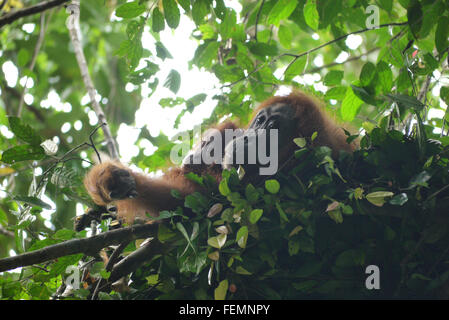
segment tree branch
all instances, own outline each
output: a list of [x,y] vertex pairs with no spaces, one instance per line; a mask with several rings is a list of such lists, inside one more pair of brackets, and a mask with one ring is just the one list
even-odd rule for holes
[[88,69],[86,59],[82,49],[80,38],[79,18],[80,12],[80,8],[79,6],[80,0],[75,0],[66,8],[70,15],[67,20],[67,25],[77,61],[79,66],[82,77],[87,90],[94,110],[98,118],[99,123],[104,123],[103,131],[110,156],[114,159],[118,159],[119,156],[115,141],[112,135],[102,108],[96,100],[96,91]]
[[89,238],[75,239],[70,240],[16,256],[0,259],[0,272],[6,271],[14,268],[32,265],[41,263],[61,257],[76,254],[83,253],[87,255],[94,255],[103,248],[112,245],[118,245],[127,241],[132,241],[135,239],[151,237],[156,235],[158,228],[158,224],[143,224],[119,229],[106,232]]
[[[334,39],[300,54],[296,54],[286,53],[280,55],[279,57],[286,56],[290,56],[295,58],[289,63],[289,64],[286,69],[287,69],[298,59],[304,56],[314,52],[326,46],[330,45],[339,41],[345,39],[351,35],[353,35],[366,32],[372,30],[374,30],[370,28],[366,28],[364,29],[358,30],[341,36]],[[408,25],[408,20],[407,22],[397,23],[391,23],[383,24],[379,25],[376,29],[392,26],[399,26]]]
[[[286,70],[298,59],[304,56],[314,52],[326,46],[330,45],[346,38],[351,35],[363,33],[374,29],[366,28],[364,29],[358,30],[341,36],[334,39],[302,53],[298,54],[288,53],[284,53],[277,56],[273,58],[270,62],[271,65],[281,58],[285,56],[294,57],[294,58],[287,66]],[[257,72],[261,69],[266,66],[266,63],[262,63],[253,70],[251,71],[245,76],[229,84],[221,86],[221,90],[226,87],[231,87],[238,83],[247,79],[253,74]],[[392,26],[400,26],[407,25],[409,22],[403,22],[399,23],[392,23],[382,24],[377,27],[382,28]]]
[[29,16],[38,13],[42,12],[51,8],[56,7],[70,0],[51,0],[49,1],[42,2],[24,9],[8,13],[0,17],[0,28],[7,24],[9,24],[23,17]]
[[301,75],[302,75],[319,72],[323,69],[327,69],[336,66],[345,64],[352,61],[358,60],[363,57],[368,55],[380,49],[379,47],[375,47],[359,55],[350,57],[349,58],[342,62],[335,62],[325,65],[311,69],[302,73]]
[[14,238],[15,235],[14,232],[12,232],[3,228],[4,227],[0,225],[0,235],[4,235],[5,236]]
[[132,253],[121,260],[112,268],[111,274],[108,280],[111,283],[117,280],[135,270],[141,265],[145,262],[150,260],[157,254],[165,253],[174,247],[169,243],[162,243],[155,238],[150,241],[146,244],[136,250]]
[[[105,271],[110,272],[119,256],[130,242],[126,241],[120,244],[113,252],[109,258],[109,260],[106,265],[105,267]],[[104,280],[105,282],[104,278],[100,278],[96,286],[93,294],[91,300],[96,300],[101,287],[102,287]]]

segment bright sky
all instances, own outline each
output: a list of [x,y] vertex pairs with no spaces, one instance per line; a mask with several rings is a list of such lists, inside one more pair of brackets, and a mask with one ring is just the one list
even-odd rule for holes
[[[179,131],[191,129],[196,125],[201,124],[203,119],[208,118],[217,103],[210,98],[219,92],[219,83],[216,77],[211,73],[199,70],[195,67],[188,69],[188,62],[193,58],[195,50],[198,44],[190,36],[195,27],[193,22],[182,15],[180,25],[174,33],[169,27],[160,33],[161,40],[173,57],[173,59],[167,59],[159,65],[161,70],[157,74],[160,83],[154,94],[149,98],[144,98],[135,116],[135,128],[123,124],[119,127],[118,140],[120,148],[120,153],[124,161],[128,161],[138,153],[138,148],[131,145],[131,140],[135,141],[139,133],[136,129],[146,126],[152,136],[156,136],[161,132],[172,138]],[[163,108],[158,104],[161,98],[178,96],[187,99],[199,93],[207,93],[207,98],[205,102],[195,108],[192,114],[186,113],[182,118],[178,129],[173,128],[175,120],[184,105],[180,105],[172,108]],[[165,80],[171,69],[177,70],[181,75],[181,85],[177,95],[161,85]],[[143,47],[154,51],[154,41],[149,32],[144,32],[142,39]],[[144,145],[147,154],[155,149],[149,145]],[[152,91],[143,89],[141,94],[145,97]]]

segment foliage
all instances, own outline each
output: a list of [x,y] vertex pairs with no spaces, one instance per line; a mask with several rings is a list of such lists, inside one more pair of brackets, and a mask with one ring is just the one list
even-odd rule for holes
[[[297,139],[296,166],[257,185],[242,185],[236,171],[226,171],[219,186],[212,187],[207,177],[191,177],[209,187],[210,193],[187,195],[183,209],[162,214],[168,221],[159,228],[158,240],[176,245],[169,253],[155,256],[131,275],[131,291],[101,293],[100,298],[283,299],[312,298],[448,298],[448,166],[449,141],[447,135],[449,88],[447,77],[449,1],[385,0],[375,2],[379,12],[380,29],[367,29],[369,0],[332,0],[240,1],[240,6],[231,5],[231,1],[191,0],[81,1],[81,28],[84,50],[100,101],[115,136],[122,124],[133,125],[141,101],[159,92],[171,92],[158,103],[165,108],[182,107],[174,124],[207,101],[217,103],[212,113],[202,124],[206,126],[225,118],[247,123],[256,104],[286,87],[299,88],[323,100],[329,113],[353,126],[350,131],[360,132],[360,150],[333,160],[325,147],[310,149]],[[29,251],[85,235],[71,231],[77,205],[91,206],[81,183],[82,177],[95,155],[87,140],[97,126],[96,115],[92,114],[67,31],[65,11],[53,9],[41,20],[37,14],[17,21],[0,29],[0,61],[5,77],[0,78],[0,148],[2,152],[0,171],[0,257]],[[49,299],[66,278],[65,267],[89,260],[78,254],[34,267],[22,268],[20,273],[4,273],[0,278],[0,297],[7,299]],[[178,96],[184,80],[161,34],[165,29],[180,30],[184,18],[190,18],[195,25],[192,35],[198,45],[189,67],[214,74],[220,85],[218,94],[198,91],[188,96]],[[142,169],[153,171],[166,168],[173,141],[163,133],[154,136],[143,126],[134,144],[151,143],[157,150],[149,156],[141,149],[131,161]],[[381,267],[381,290],[365,289],[365,267],[372,264]],[[107,279],[108,273],[97,263],[91,275]],[[105,150],[100,132],[92,136],[98,149]],[[86,298],[90,292],[84,288],[74,291],[74,298]],[[41,50],[34,52],[43,27],[45,39]],[[153,39],[151,49],[142,45],[143,36]],[[17,8],[39,2],[17,1]],[[131,253],[139,243],[131,243],[124,252]],[[167,63],[171,69],[166,76],[160,71]],[[99,230],[107,230],[109,221],[104,221]],[[361,40],[359,47],[346,39]],[[20,113],[20,100],[26,100]],[[359,137],[348,134],[349,141]]]

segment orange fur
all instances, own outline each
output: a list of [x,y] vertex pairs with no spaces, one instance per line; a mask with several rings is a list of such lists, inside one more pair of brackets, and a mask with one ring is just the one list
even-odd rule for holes
[[[113,201],[110,195],[110,188],[113,171],[117,169],[127,170],[135,180],[135,186],[137,193],[136,198],[128,198],[114,201],[117,207],[118,216],[130,224],[136,217],[145,218],[147,213],[156,217],[160,211],[174,209],[183,203],[171,195],[171,189],[177,190],[184,196],[197,191],[201,191],[200,187],[186,178],[185,173],[192,172],[200,175],[206,173],[211,175],[219,182],[221,178],[221,165],[217,164],[208,165],[202,164],[193,164],[185,165],[181,168],[172,168],[160,178],[151,178],[143,174],[134,172],[124,165],[117,161],[107,161],[92,168],[85,177],[84,182],[86,189],[96,204],[104,206]],[[295,115],[292,121],[296,121],[296,136],[311,137],[314,132],[318,133],[317,138],[313,141],[313,145],[318,146],[322,145],[330,147],[333,151],[333,156],[337,156],[340,149],[350,152],[354,150],[355,144],[346,144],[346,137],[342,129],[336,126],[326,115],[312,98],[300,92],[295,92],[287,96],[279,97],[273,97],[262,103],[255,111],[254,116],[260,110],[276,103],[285,103],[295,109]],[[279,149],[281,162],[286,160],[296,147],[292,141]],[[236,125],[231,122],[224,122],[216,127],[223,135],[225,129],[237,129]]]

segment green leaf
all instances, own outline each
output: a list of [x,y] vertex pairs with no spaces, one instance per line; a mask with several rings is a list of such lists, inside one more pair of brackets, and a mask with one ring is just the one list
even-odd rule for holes
[[368,88],[366,87],[359,87],[353,84],[350,85],[352,89],[354,94],[360,99],[364,102],[369,103],[367,104],[377,105],[377,101],[373,95],[369,93]]
[[319,25],[319,15],[316,6],[316,1],[314,0],[308,0],[304,7],[303,12],[305,21],[309,27],[310,27],[314,30],[317,30]]
[[342,214],[340,210],[332,210],[327,212],[330,218],[336,222],[338,224],[343,222],[343,218]]
[[6,214],[1,208],[0,210],[0,224],[4,226],[7,226],[8,224],[8,219]]
[[[103,270],[100,271],[100,276],[104,279],[106,280],[109,279],[109,278],[111,274],[111,272],[109,271],[107,271],[103,269]],[[111,299],[112,301],[112,298]]]
[[300,75],[303,73],[307,63],[307,56],[302,56],[289,65],[285,71],[284,74],[285,81],[291,81],[295,76]]
[[222,22],[219,27],[219,31],[221,35],[223,40],[226,40],[232,37],[232,31],[236,24],[237,19],[235,11],[231,9],[227,9],[226,12],[225,16]]
[[422,8],[420,2],[415,0],[412,5],[407,10],[407,19],[410,29],[412,33],[415,38],[419,38],[419,33],[422,25],[422,21],[423,15]]
[[388,97],[400,105],[406,108],[412,108],[419,112],[423,109],[425,105],[414,97],[402,94],[387,94],[386,96]]
[[299,251],[300,247],[300,244],[298,240],[296,239],[292,239],[288,241],[288,251],[290,256],[296,255]]
[[17,61],[18,67],[23,68],[24,68],[31,58],[31,55],[27,49],[21,48],[18,53],[17,56]]
[[136,20],[132,20],[127,24],[126,33],[127,35],[130,40],[134,39],[137,36],[141,34],[140,29],[141,31],[142,24],[139,20],[139,22]]
[[233,217],[233,209],[231,208],[226,208],[222,213],[220,218],[225,221],[228,222],[232,222],[234,220]]
[[427,187],[427,181],[430,180],[431,176],[427,171],[423,171],[418,174],[412,177],[412,178],[410,181],[410,186],[413,187],[418,186]]
[[389,202],[389,203],[393,205],[397,205],[401,206],[407,202],[408,201],[408,197],[406,193],[402,193],[393,197]]
[[11,130],[15,135],[16,137],[25,142],[31,145],[38,146],[42,141],[38,133],[27,124],[23,124],[20,118],[11,116],[9,118],[8,116],[9,123]]
[[256,202],[258,200],[259,196],[259,194],[256,188],[250,183],[246,185],[245,192],[245,196],[248,201],[252,204]]
[[51,205],[50,205],[38,198],[29,196],[23,196],[17,195],[12,198],[16,201],[24,202],[33,206],[37,206],[48,210],[52,209]]
[[[189,247],[190,246],[194,252],[196,252],[196,250],[191,241],[185,228],[182,224],[182,223],[179,222],[175,224],[177,228],[181,233],[187,241]],[[186,251],[185,249],[184,253]],[[193,239],[193,234],[192,237]],[[181,254],[182,255],[185,253]],[[186,248],[187,250],[187,247]]]
[[293,36],[292,32],[290,28],[283,25],[280,25],[278,32],[279,41],[284,48],[289,49],[291,48]]
[[343,99],[340,111],[343,120],[349,122],[353,120],[358,113],[360,108],[363,103],[363,101],[357,97],[354,93],[353,88],[348,88],[345,95],[344,99]]
[[365,261],[365,254],[366,253],[361,250],[355,249],[349,249],[349,250],[342,252],[337,258],[335,264],[339,267],[361,266],[364,265]]
[[266,190],[273,194],[275,194],[279,192],[280,186],[279,182],[277,180],[273,179],[270,179],[265,181],[265,186]]
[[173,58],[172,56],[165,46],[159,41],[157,41],[155,45],[156,49],[156,53],[157,57],[162,58],[160,59],[164,60],[167,58],[171,59]]
[[303,226],[299,225],[297,226],[290,232],[288,237],[291,237],[297,234],[301,231],[303,230]]
[[366,199],[371,203],[376,206],[381,207],[383,206],[386,200],[385,199],[385,198],[390,197],[394,195],[394,193],[386,191],[375,191],[377,192],[373,192],[366,195]]
[[344,99],[347,89],[347,87],[343,86],[338,86],[336,87],[331,88],[326,92],[325,97],[325,99],[329,100],[331,99],[340,100],[340,101]]
[[[448,106],[449,104],[449,87],[441,87],[440,92],[440,97]],[[449,108],[447,108],[445,114],[444,119],[447,121],[449,121]]]
[[250,275],[253,274],[241,266],[237,266],[235,271],[237,274],[244,275]]
[[206,94],[202,93],[201,93],[189,98],[186,102],[187,110],[190,112],[192,112],[194,108],[204,102],[207,96]]
[[158,229],[158,239],[160,242],[164,242],[175,237],[176,235],[176,233],[174,232],[168,227],[164,224],[160,224],[159,228]]
[[275,205],[279,213],[282,220],[286,222],[289,222],[289,220],[285,212],[282,208],[279,201],[276,201]]
[[195,193],[187,195],[185,199],[184,205],[188,208],[191,208],[193,212],[198,213],[202,213],[207,206],[208,208],[208,204],[206,198],[201,194],[197,192],[195,192]]
[[242,226],[238,231],[236,237],[236,241],[239,247],[243,248],[247,247],[246,246],[248,235],[248,227],[246,226]]
[[263,210],[261,209],[255,209],[250,212],[249,219],[250,223],[254,224],[259,220],[263,213]]
[[226,279],[222,281],[221,281],[218,286],[214,291],[214,299],[217,300],[225,300],[227,291],[228,291],[228,285],[229,287],[228,280]]
[[177,4],[175,0],[162,0],[163,7],[164,9],[164,13],[165,19],[169,27],[173,29],[177,28],[179,24],[180,18],[180,12]]
[[53,237],[56,239],[60,240],[64,240],[64,241],[72,239],[74,237],[76,233],[74,230],[65,229],[61,229],[57,231],[56,231]]
[[181,78],[180,74],[176,70],[172,69],[167,77],[167,78],[164,83],[164,87],[168,88],[169,89],[174,93],[176,94],[178,91],[180,87],[181,82]]
[[347,205],[341,204],[341,207],[343,214],[350,215],[354,214],[353,213],[353,210],[351,206]]
[[152,13],[152,31],[156,33],[160,32],[160,31],[164,30],[165,26],[164,16],[162,14],[159,10],[158,7],[155,7]]
[[131,41],[127,54],[127,58],[129,65],[130,69],[133,70],[136,68],[139,62],[142,57],[143,52],[143,48],[141,42],[140,37],[136,37]]
[[324,80],[324,85],[328,86],[339,85],[340,85],[344,75],[344,73],[343,71],[335,70],[331,70],[325,75]]
[[206,23],[199,26],[198,28],[201,33],[202,37],[203,40],[216,39],[217,37],[216,31],[214,27],[210,24]]
[[199,68],[203,67],[207,69],[207,68],[211,68],[213,65],[214,59],[216,62],[217,56],[217,52],[220,46],[220,43],[212,41],[209,41],[199,46],[195,52],[194,56],[193,61]]
[[177,1],[182,8],[187,12],[185,13],[189,13],[191,9],[191,5],[190,0],[177,0]]
[[3,152],[1,160],[6,163],[11,164],[21,161],[30,160],[40,160],[45,157],[45,153],[44,149],[40,146],[28,145],[19,145],[21,146],[16,146],[9,149]]
[[438,24],[435,33],[435,45],[440,55],[443,55],[444,50],[447,50],[449,43],[448,39],[449,33],[449,18],[445,16],[441,16],[438,20]]
[[128,2],[120,6],[116,9],[115,16],[123,18],[127,18],[127,19],[136,17],[143,13],[146,9],[145,5],[143,5],[139,4],[139,1],[134,1],[132,2]]
[[278,26],[281,20],[286,19],[292,14],[296,7],[299,1],[295,0],[279,0],[277,1],[276,1],[268,16],[267,23],[269,24],[273,24],[276,26]]
[[214,1],[216,6],[214,7],[214,11],[217,17],[221,20],[223,20],[225,16],[226,11],[226,7],[223,0],[216,0]]
[[305,138],[294,138],[293,140],[295,144],[301,148],[304,148],[306,146],[307,142]]
[[374,78],[376,74],[376,67],[373,63],[369,62],[367,62],[362,68],[360,75],[360,81],[362,86],[368,86]]
[[379,84],[383,93],[385,94],[391,92],[391,90],[393,83],[393,75],[391,69],[387,63],[383,61],[379,61],[379,62],[376,67],[379,81]]
[[123,41],[120,44],[119,49],[118,49],[113,53],[116,55],[120,57],[122,57],[126,56],[131,49],[132,43],[132,41],[128,39]]
[[63,274],[68,266],[76,264],[83,256],[83,254],[76,254],[67,256],[61,257],[59,257],[55,263],[51,265],[51,269],[49,275],[53,277]]
[[231,193],[231,189],[230,191],[227,181],[227,179],[222,179],[222,180],[219,185],[219,191],[223,196],[227,196]]
[[392,5],[392,0],[380,0],[379,3],[382,8],[387,12],[390,12],[392,9],[393,3]]
[[209,245],[215,248],[220,249],[223,247],[226,242],[227,236],[227,234],[220,234],[220,235],[213,237],[209,238],[207,241],[208,245]]
[[249,46],[250,52],[261,57],[270,56],[274,56],[278,54],[278,50],[276,44],[269,44],[260,42],[256,43],[251,43],[250,41]]
[[[159,100],[159,105],[163,107],[164,108],[171,108],[182,104],[186,101],[182,98],[179,98],[179,97],[175,99],[168,97],[170,98],[163,98]],[[191,177],[193,177],[192,175]]]
[[196,25],[200,25],[203,24],[204,18],[208,13],[209,11],[208,5],[205,0],[197,0],[193,3],[192,10],[192,17]]

